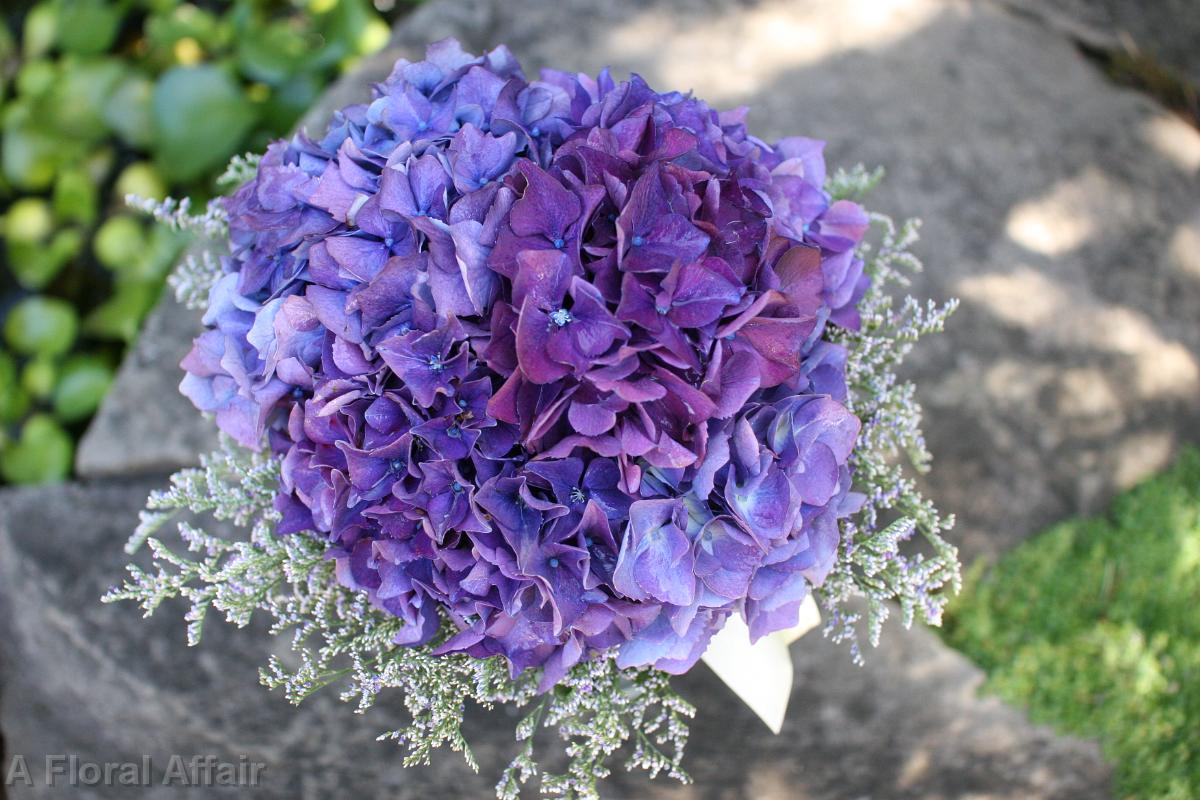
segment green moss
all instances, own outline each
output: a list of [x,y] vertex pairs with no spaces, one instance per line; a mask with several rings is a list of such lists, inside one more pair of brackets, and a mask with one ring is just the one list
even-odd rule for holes
[[1033,719],[1077,735],[1098,738],[1115,767],[1118,797],[1175,800],[1200,798],[1200,451],[1187,449],[1173,469],[1119,496],[1107,518],[1074,520],[1060,524],[1013,551],[994,566],[973,568],[962,593],[948,608],[944,636],[988,671],[987,690],[1027,709]]

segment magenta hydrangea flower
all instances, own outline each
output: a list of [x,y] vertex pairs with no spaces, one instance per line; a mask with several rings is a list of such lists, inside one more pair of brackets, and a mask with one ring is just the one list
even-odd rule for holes
[[233,248],[213,292],[206,330],[184,362],[183,392],[242,445],[268,444],[282,464],[279,532],[323,537],[339,580],[405,622],[400,642],[423,645],[453,627],[436,652],[506,657],[514,672],[540,666],[545,689],[588,654],[611,650],[621,666],[649,665],[675,672],[689,669],[730,614],[742,614],[755,638],[793,625],[807,591],[824,580],[837,554],[840,519],[858,510],[848,465],[860,424],[844,405],[846,352],[826,337],[830,325],[854,327],[867,279],[855,251],[869,223],[861,207],[826,195],[822,142],[794,137],[770,146],[746,132],[742,111],[719,113],[690,95],[654,92],[638,75],[626,81],[548,71],[529,81],[504,47],[477,58],[449,39],[431,47],[423,62],[400,61],[369,104],[343,108],[319,141],[301,135],[270,147],[256,175],[226,202]]

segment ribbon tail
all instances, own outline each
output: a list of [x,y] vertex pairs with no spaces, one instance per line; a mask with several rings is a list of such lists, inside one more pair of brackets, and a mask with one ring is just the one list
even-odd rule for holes
[[773,633],[751,645],[748,628],[739,614],[732,615],[710,643],[701,660],[776,734],[781,732],[793,684],[793,666],[788,645],[820,624],[819,611],[810,593],[801,605],[799,623],[794,627]]

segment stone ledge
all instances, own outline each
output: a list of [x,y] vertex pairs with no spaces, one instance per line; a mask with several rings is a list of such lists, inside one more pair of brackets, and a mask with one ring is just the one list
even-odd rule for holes
[[1131,48],[1148,56],[1194,87],[1200,88],[1200,14],[1192,0],[1156,0],[1152,2],[1139,2],[1135,0],[1057,0],[1051,3],[1040,0],[999,0],[1018,12],[1039,20],[1088,46],[1109,51],[1126,51]]

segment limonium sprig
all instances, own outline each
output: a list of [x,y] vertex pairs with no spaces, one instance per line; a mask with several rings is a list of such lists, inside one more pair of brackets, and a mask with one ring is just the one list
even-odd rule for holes
[[[769,145],[747,132],[744,111],[718,113],[691,95],[655,92],[637,75],[626,81],[546,70],[529,81],[505,48],[476,57],[447,40],[432,46],[424,62],[400,61],[369,104],[342,109],[319,140],[301,135],[234,162],[227,174],[238,189],[195,218],[184,203],[139,204],[164,222],[229,242],[224,254],[186,260],[173,284],[184,303],[206,294],[205,330],[186,359],[182,390],[226,435],[221,450],[153,496],[132,544],[149,541],[157,570],[138,570],[106,599],[135,599],[150,613],[169,596],[187,600],[190,639],[198,639],[210,608],[242,626],[258,611],[294,637],[299,667],[271,659],[261,678],[296,702],[331,684],[364,709],[386,688],[402,691],[412,722],[383,736],[405,744],[408,764],[425,763],[434,747],[448,746],[475,763],[460,726],[467,702],[525,706],[517,753],[496,788],[511,798],[535,775],[547,795],[593,798],[617,751],[628,751],[628,765],[687,779],[680,763],[692,708],[673,691],[668,675],[690,670],[731,615],[740,615],[754,640],[796,624],[802,601],[815,593],[836,639],[853,639],[861,622],[873,644],[894,601],[905,621],[935,621],[959,574],[955,550],[941,537],[951,523],[920,495],[906,471],[929,466],[913,387],[896,373],[917,338],[940,329],[955,306],[892,299],[919,264],[910,252],[917,229],[865,211],[858,201],[883,174],[859,168],[826,176],[821,142],[795,137]],[[250,528],[247,537],[218,535],[182,521],[186,555],[171,550],[152,534],[178,512],[204,513]],[[562,774],[541,773],[532,734],[543,726],[559,732],[568,761]]]

